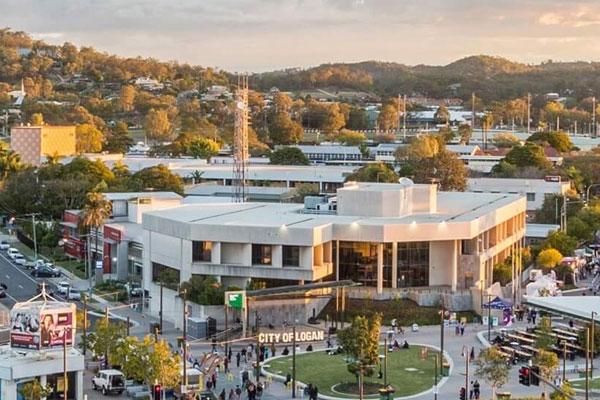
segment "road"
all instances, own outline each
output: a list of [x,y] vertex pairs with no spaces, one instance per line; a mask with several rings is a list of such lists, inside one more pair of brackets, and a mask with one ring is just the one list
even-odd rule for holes
[[9,308],[11,308],[16,302],[25,301],[36,295],[38,282],[46,281],[42,279],[37,280],[30,275],[30,271],[22,267],[16,265],[11,262],[3,250],[0,254],[0,281],[6,284],[8,288],[6,292],[8,296],[0,300],[1,303]]

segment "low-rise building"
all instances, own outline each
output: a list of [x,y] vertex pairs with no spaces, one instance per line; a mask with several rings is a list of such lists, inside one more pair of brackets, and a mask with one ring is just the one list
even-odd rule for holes
[[296,145],[292,146],[301,150],[304,155],[308,158],[311,163],[318,164],[325,164],[333,162],[338,164],[341,162],[356,162],[362,160],[363,156],[358,146],[332,145]]
[[63,237],[65,253],[70,256],[82,260],[90,258],[94,260],[102,260],[102,272],[104,277],[130,281],[140,281],[142,265],[142,233],[141,228],[142,214],[148,211],[180,206],[183,197],[173,192],[134,192],[132,193],[104,193],[105,198],[110,201],[112,208],[111,215],[98,230],[92,228],[89,233],[84,232],[80,227],[81,210],[65,210],[63,217]]
[[531,214],[542,207],[544,200],[549,196],[565,196],[571,187],[570,182],[562,182],[559,177],[552,176],[545,179],[529,179],[495,178],[468,178],[467,187],[468,192],[484,193],[520,194],[526,197],[527,203],[527,212]]
[[19,155],[23,163],[37,166],[41,164],[47,156],[71,156],[76,154],[76,143],[75,126],[57,126],[42,125],[38,126],[15,126],[11,128],[11,137],[10,146],[13,151]]
[[150,310],[156,314],[159,300],[157,283],[161,276],[169,276],[175,285],[188,280],[194,275],[215,277],[225,287],[234,286],[244,288],[251,282],[266,287],[327,281],[352,280],[379,294],[385,291],[393,293],[410,288],[445,288],[450,292],[482,285],[489,286],[493,281],[492,268],[510,255],[517,255],[525,234],[525,199],[522,195],[500,194],[438,192],[436,185],[416,185],[405,178],[400,184],[350,183],[338,189],[336,198],[307,199],[306,204],[231,203],[188,205],[143,214],[144,286],[151,294]]

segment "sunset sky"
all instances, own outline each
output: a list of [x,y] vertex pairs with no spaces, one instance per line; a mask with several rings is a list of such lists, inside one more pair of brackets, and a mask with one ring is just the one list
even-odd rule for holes
[[71,42],[126,56],[146,56],[223,68],[233,72],[274,70],[289,67],[304,67],[329,62],[350,62],[366,60],[393,61],[408,64],[446,64],[464,56],[480,54],[500,55],[517,61],[536,63],[546,60],[598,60],[600,56],[600,1],[511,0],[156,0],[1,0],[0,26],[29,32],[35,37],[54,43]]

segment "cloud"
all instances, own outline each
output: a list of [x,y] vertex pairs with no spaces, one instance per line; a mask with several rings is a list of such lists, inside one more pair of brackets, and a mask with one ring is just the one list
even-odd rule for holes
[[221,67],[234,71],[254,71],[333,62],[372,59],[413,64],[443,64],[466,55],[483,53],[509,56],[521,61],[536,62],[546,59],[586,59],[600,39],[600,5],[597,0],[401,0],[84,0],[3,0],[0,25],[34,33],[36,37],[56,43],[67,41],[126,56],[139,55]]

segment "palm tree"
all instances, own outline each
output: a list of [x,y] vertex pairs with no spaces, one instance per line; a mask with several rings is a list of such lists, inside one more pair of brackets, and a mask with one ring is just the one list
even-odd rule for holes
[[493,116],[490,114],[486,114],[482,117],[481,121],[483,133],[483,139],[484,149],[487,149],[487,132],[492,128],[493,124]]
[[99,228],[103,225],[105,220],[111,215],[112,210],[112,206],[111,202],[107,200],[103,194],[98,192],[91,192],[87,194],[82,213],[80,222],[82,226],[86,228],[89,233],[93,227],[95,230],[95,251],[93,255],[94,266],[95,264],[98,248]]
[[0,177],[4,180],[11,174],[18,171],[23,168],[23,164],[21,162],[19,154],[18,154],[11,150],[5,149],[0,150]]

